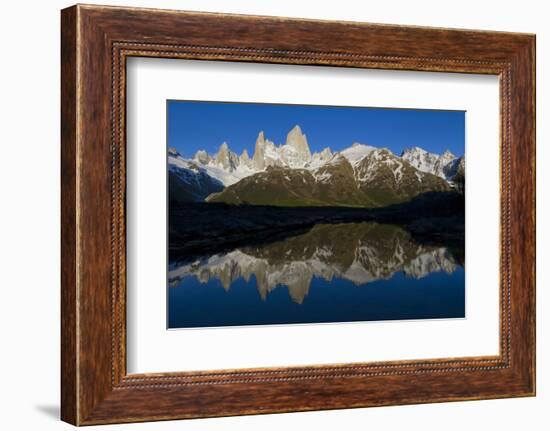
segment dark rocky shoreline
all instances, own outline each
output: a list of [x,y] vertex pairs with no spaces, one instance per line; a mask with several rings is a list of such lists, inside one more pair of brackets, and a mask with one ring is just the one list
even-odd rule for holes
[[464,261],[464,199],[462,194],[451,192],[430,192],[418,196],[409,202],[380,208],[326,207],[283,207],[200,203],[182,204],[171,201],[169,209],[169,258],[170,262],[190,260],[195,257],[218,253],[239,247],[263,244],[280,240],[307,232],[316,224],[332,224],[366,222],[397,225],[409,231],[415,240],[423,244],[448,246],[460,261]]

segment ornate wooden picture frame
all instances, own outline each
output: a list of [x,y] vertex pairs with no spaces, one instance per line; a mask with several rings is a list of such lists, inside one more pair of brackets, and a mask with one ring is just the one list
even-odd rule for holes
[[[61,127],[62,131],[62,344],[61,419],[76,425],[82,425],[405,404],[527,396],[535,395],[535,35],[414,27],[110,7],[77,5],[62,11],[61,41],[62,59]],[[491,74],[500,77],[500,151],[501,155],[500,236],[500,355],[488,357],[467,357],[421,360],[216,371],[128,374],[126,370],[126,203],[126,59],[137,56],[183,59],[335,66],[358,68]]]

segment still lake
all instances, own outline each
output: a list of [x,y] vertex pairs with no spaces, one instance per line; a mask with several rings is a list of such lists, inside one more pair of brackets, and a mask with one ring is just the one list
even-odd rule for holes
[[277,324],[315,323],[446,318],[465,318],[465,273],[462,260],[447,247],[416,242],[407,231],[398,226],[374,223],[346,223],[341,224],[318,224],[305,233],[270,243],[243,247],[212,255],[198,256],[185,262],[171,262],[168,269],[168,328],[187,328]]

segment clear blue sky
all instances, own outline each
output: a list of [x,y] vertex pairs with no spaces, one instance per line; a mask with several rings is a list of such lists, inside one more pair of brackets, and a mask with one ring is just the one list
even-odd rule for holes
[[448,149],[458,156],[464,155],[465,129],[465,111],[453,111],[366,108],[298,105],[180,101],[168,100],[167,105],[168,146],[174,147],[185,157],[190,157],[201,148],[213,155],[223,141],[227,142],[231,150],[239,154],[246,148],[252,157],[258,132],[263,130],[267,138],[279,145],[285,142],[288,131],[298,123],[307,137],[312,152],[328,147],[335,151],[341,150],[356,142],[388,148],[398,155],[405,148],[418,146],[435,153],[441,153]]

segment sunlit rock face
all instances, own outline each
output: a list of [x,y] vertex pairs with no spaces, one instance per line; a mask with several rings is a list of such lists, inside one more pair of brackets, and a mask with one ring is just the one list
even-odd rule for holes
[[[235,171],[238,167],[240,163],[240,158],[233,152],[229,150],[228,144],[225,142],[222,143],[213,159],[214,163],[220,166],[225,170],[231,172]],[[208,155],[200,154],[199,156],[202,156],[203,159],[207,157]]]
[[420,171],[425,173],[429,173],[449,181],[452,183],[458,179],[455,178],[458,169],[461,164],[464,165],[464,157],[458,157],[448,150],[442,153],[441,155],[429,152],[419,147],[413,147],[404,150],[401,155],[401,158]]
[[404,273],[407,277],[420,278],[434,272],[452,273],[457,269],[458,263],[446,247],[431,247],[418,244],[412,238],[408,232],[397,226],[372,223],[348,223],[338,225],[320,224],[315,226],[307,233],[261,246],[243,247],[224,254],[218,254],[200,259],[172,268],[169,272],[169,281],[171,286],[177,286],[182,279],[188,276],[194,276],[202,283],[206,283],[212,279],[218,279],[225,290],[229,290],[234,282],[240,278],[249,281],[254,276],[260,297],[265,300],[271,291],[277,288],[287,288],[290,297],[296,304],[301,304],[307,297],[313,278],[322,278],[330,282],[333,278],[345,279],[359,286],[378,280],[389,279],[399,272]]
[[296,125],[287,135],[286,144],[280,147],[279,152],[282,160],[285,165],[294,168],[301,168],[311,161],[312,157],[306,135],[302,131],[299,125]]

